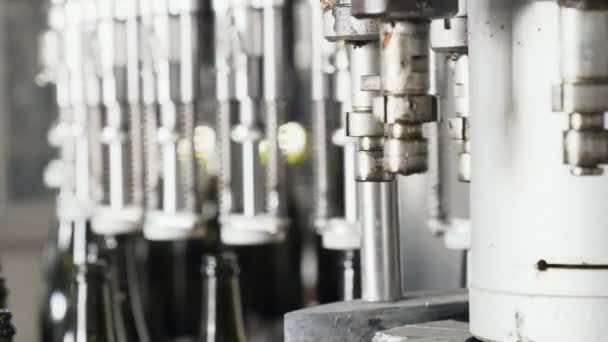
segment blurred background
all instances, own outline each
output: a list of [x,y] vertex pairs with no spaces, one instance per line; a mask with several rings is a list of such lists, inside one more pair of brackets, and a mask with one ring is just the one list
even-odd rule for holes
[[[14,322],[18,329],[16,341],[29,342],[38,341],[38,309],[44,288],[42,276],[43,249],[49,230],[55,223],[54,204],[54,194],[43,185],[42,176],[44,168],[55,152],[47,143],[47,131],[56,117],[55,103],[52,89],[36,79],[39,71],[39,36],[46,26],[45,0],[0,0],[0,255],[3,273],[6,278],[9,291],[9,308],[14,314]],[[401,229],[405,264],[404,280],[405,290],[452,289],[461,286],[461,268],[463,260],[460,252],[450,251],[445,248],[441,239],[434,238],[425,227],[424,176],[414,176],[400,182],[400,195],[406,204],[400,210],[405,223]],[[303,248],[301,254],[302,277],[314,277],[318,273],[315,256]],[[304,73],[308,66],[303,56],[299,68]],[[302,113],[302,122],[307,125],[306,113]]]
[[39,71],[38,54],[38,36],[47,24],[42,0],[2,0],[0,4],[0,255],[9,290],[9,306],[14,311],[15,321],[19,321],[19,334],[17,341],[37,341],[37,312],[43,287],[41,266],[43,246],[49,230],[54,221],[53,194],[43,184],[42,171],[55,152],[48,146],[46,139],[48,129],[56,116],[53,94],[50,87],[40,87],[35,81]]

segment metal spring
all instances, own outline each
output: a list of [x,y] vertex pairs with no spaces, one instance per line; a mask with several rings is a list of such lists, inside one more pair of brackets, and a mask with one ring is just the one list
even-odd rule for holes
[[268,145],[268,153],[266,169],[266,177],[265,181],[266,187],[266,209],[269,214],[277,214],[281,213],[282,207],[281,203],[283,203],[282,198],[284,196],[282,187],[284,178],[285,168],[285,164],[280,151],[278,138],[280,125],[283,121],[286,105],[284,101],[268,101],[265,103],[266,109],[266,137]]
[[159,205],[159,157],[158,146],[156,142],[156,138],[158,107],[155,105],[145,105],[143,108],[143,114],[142,118],[143,126],[142,136],[144,161],[144,203],[146,208],[151,209],[157,209]]
[[232,209],[231,196],[232,190],[231,179],[232,161],[231,140],[230,136],[231,132],[231,111],[232,104],[228,101],[224,102],[219,102],[216,111],[217,115],[216,122],[218,134],[217,143],[217,149],[220,160],[219,181],[219,206],[221,214],[228,214]]
[[142,107],[137,104],[130,106],[128,115],[129,121],[129,149],[131,176],[131,199],[136,206],[142,207],[144,203],[144,144],[143,137],[144,131]]
[[133,144],[135,143],[133,133],[133,128],[130,108],[121,105],[121,126],[120,130],[126,134],[126,140],[121,143],[121,165],[112,165],[112,160],[110,154],[110,146],[99,142],[95,144],[98,153],[101,152],[101,160],[100,158],[101,167],[97,176],[100,182],[102,193],[102,204],[118,205],[119,203],[112,203],[112,198],[117,195],[112,193],[113,190],[111,185],[112,179],[112,172],[114,168],[120,167],[120,172],[118,176],[121,178],[122,187],[118,195],[121,200],[122,207],[135,204],[135,194],[138,190],[135,181],[137,172],[134,157],[136,153]]
[[195,120],[198,106],[193,103],[186,103],[178,106],[178,124],[179,130],[178,134],[185,147],[183,158],[178,158],[178,179],[175,181],[179,182],[178,193],[178,208],[182,208],[188,211],[195,212],[199,212],[198,203],[199,203],[194,150],[194,132]]

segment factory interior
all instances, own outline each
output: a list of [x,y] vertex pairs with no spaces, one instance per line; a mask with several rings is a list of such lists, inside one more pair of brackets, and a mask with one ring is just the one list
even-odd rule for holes
[[601,197],[608,201],[608,116],[608,0],[0,0],[0,342],[608,342],[608,212]]

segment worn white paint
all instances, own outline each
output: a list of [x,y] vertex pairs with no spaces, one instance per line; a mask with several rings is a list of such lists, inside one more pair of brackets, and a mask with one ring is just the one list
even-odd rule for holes
[[551,269],[540,272],[536,266],[539,261],[568,264],[608,264],[608,238],[606,201],[608,197],[608,177],[573,177],[562,161],[562,132],[566,126],[566,115],[551,111],[551,87],[559,82],[559,52],[558,7],[556,1],[512,0],[469,0],[469,30],[470,34],[473,179],[471,191],[472,238],[470,299],[472,333],[486,340],[533,342],[607,341],[608,329],[605,319],[608,315],[608,271],[600,270]]

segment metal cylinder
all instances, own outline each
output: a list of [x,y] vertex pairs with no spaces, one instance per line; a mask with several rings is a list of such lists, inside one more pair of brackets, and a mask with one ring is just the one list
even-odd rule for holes
[[384,152],[385,166],[388,172],[406,175],[426,172],[428,164],[428,141],[422,134],[422,123],[434,121],[436,114],[436,103],[434,98],[428,95],[431,85],[430,80],[429,35],[430,23],[424,20],[410,21],[385,22],[381,25],[380,36],[380,71],[383,96],[374,108],[375,115],[385,123],[390,124],[390,128]]
[[263,81],[265,129],[265,134],[268,148],[265,172],[265,209],[268,214],[281,216],[285,214],[285,168],[284,161],[279,148],[279,128],[285,121],[287,106],[287,79],[286,54],[287,44],[284,25],[284,0],[267,0],[263,8]]
[[[310,14],[310,31],[311,38],[309,42],[311,61],[310,68],[312,104],[312,140],[314,192],[313,210],[314,224],[317,230],[322,234],[328,227],[328,221],[343,214],[343,204],[345,199],[342,192],[344,176],[340,169],[344,166],[344,162],[329,162],[333,161],[340,161],[342,152],[339,145],[334,142],[341,122],[341,104],[334,91],[340,72],[336,59],[340,51],[334,44],[330,43],[323,38],[321,8],[317,2],[309,1],[302,5]],[[345,140],[342,132],[341,140]]]
[[350,51],[351,85],[351,104],[353,111],[370,112],[373,105],[374,92],[363,90],[361,85],[362,77],[367,76],[379,75],[379,51],[377,42],[372,41],[362,45],[351,45]]
[[608,179],[604,177],[582,179],[570,176],[568,169],[560,166],[562,159],[562,133],[565,117],[552,113],[550,88],[560,77],[559,7],[556,1],[519,0],[515,1],[469,0],[471,112],[481,114],[475,117],[475,128],[472,132],[472,173],[474,180],[471,184],[472,235],[470,297],[470,328],[473,334],[484,341],[518,341],[555,342],[604,340],[608,333],[604,318],[608,315],[608,254],[604,241],[608,239],[606,201],[608,197]]
[[382,81],[382,89],[385,95],[420,94],[424,95],[428,93],[430,83],[429,72],[429,53],[430,49],[429,42],[430,26],[429,22],[398,21],[381,24],[380,41],[381,47],[380,51],[381,65],[380,73]]
[[606,152],[608,148],[608,131],[604,129],[603,114],[608,108],[608,85],[606,81],[608,74],[608,52],[604,47],[604,43],[608,37],[608,28],[605,23],[608,19],[608,5],[602,1],[579,0],[560,2],[561,83],[554,88],[553,102],[554,110],[568,113],[575,122],[581,119],[590,123],[583,126],[574,124],[571,118],[569,129],[564,134],[564,162],[571,166],[571,174],[578,176],[601,175],[604,170],[598,166],[608,163]]
[[361,247],[361,257],[362,299],[368,301],[392,301],[400,298],[402,294],[401,283],[399,226],[397,202],[398,198],[397,182],[359,182],[362,238]]
[[[608,49],[605,48],[605,43],[608,39],[608,25],[605,24],[608,19],[608,5],[603,4],[603,8],[595,8],[592,10],[582,10],[575,7],[568,7],[564,6],[561,10],[560,20],[561,58],[561,72],[562,79],[566,82],[579,82],[591,79],[603,81],[608,75],[608,65],[605,60],[608,60]],[[591,1],[580,1],[580,3],[587,3]]]

